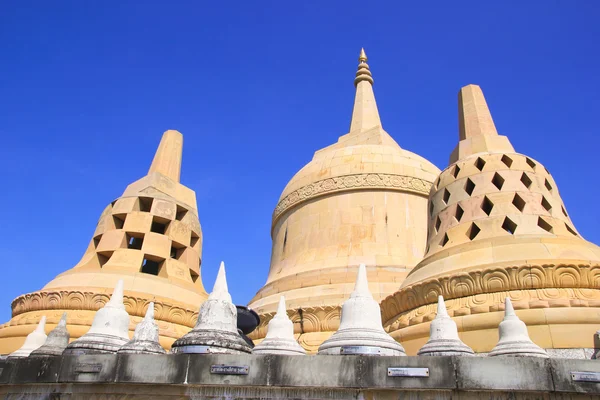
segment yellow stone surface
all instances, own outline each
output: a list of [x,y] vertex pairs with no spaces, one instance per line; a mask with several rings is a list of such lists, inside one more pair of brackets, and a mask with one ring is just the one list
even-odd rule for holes
[[366,263],[371,291],[376,299],[381,299],[394,292],[400,285],[412,267],[420,261],[424,254],[427,231],[427,197],[432,183],[439,173],[439,169],[422,157],[401,148],[382,127],[373,91],[373,79],[363,50],[355,80],[356,94],[349,133],[339,138],[338,142],[316,152],[312,160],[294,176],[285,188],[273,213],[271,266],[266,284],[248,304],[261,315],[261,326],[250,336],[259,341],[266,333],[266,325],[276,310],[280,295],[285,294],[288,309],[301,345],[310,352],[315,352],[320,344],[336,330],[339,324],[339,307],[352,291],[359,263]]
[[90,326],[95,312],[107,302],[117,281],[123,278],[125,290],[124,302],[131,317],[130,334],[141,319],[149,302],[155,301],[155,318],[160,330],[160,343],[169,349],[172,342],[187,333],[194,325],[200,304],[207,298],[200,276],[202,233],[199,221],[195,195],[193,191],[179,183],[182,154],[183,137],[178,131],[166,131],[163,136],[147,176],[129,185],[122,196],[113,202],[103,211],[87,250],[78,264],[58,276],[39,291],[20,296],[12,302],[12,320],[0,326],[0,354],[7,354],[19,348],[44,314],[48,317],[48,329],[58,322],[63,312],[67,312],[67,327],[73,340],[86,333]]
[[434,316],[438,295],[443,295],[450,313],[457,323],[461,340],[478,352],[489,352],[498,340],[497,327],[502,318],[504,297],[511,297],[520,318],[527,324],[531,339],[543,348],[593,348],[593,336],[600,324],[600,291],[597,286],[600,276],[600,248],[581,237],[570,219],[553,178],[539,161],[515,152],[507,137],[498,135],[481,89],[474,84],[461,89],[459,96],[459,143],[450,158],[450,164],[435,181],[429,197],[428,214],[428,238],[425,258],[411,270],[398,291],[381,302],[385,329],[403,344],[408,354],[414,354],[426,341],[429,334],[429,322]]

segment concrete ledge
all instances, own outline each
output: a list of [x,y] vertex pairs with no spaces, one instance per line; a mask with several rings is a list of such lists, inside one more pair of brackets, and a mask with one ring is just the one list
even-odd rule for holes
[[455,357],[458,388],[464,390],[513,390],[519,392],[529,391],[548,392],[553,391],[553,382],[548,359],[532,357]]
[[[8,360],[0,361],[0,394],[10,398],[28,398],[45,399],[44,395],[49,393],[71,399],[83,399],[96,394],[109,394],[116,399],[160,398],[234,398],[257,399],[294,398],[307,399],[311,398],[330,399],[355,398],[388,399],[408,396],[415,399],[436,398],[455,398],[468,399],[482,397],[498,399],[519,398],[549,398],[574,399],[583,394],[600,394],[600,382],[577,382],[572,379],[571,372],[600,372],[600,361],[587,360],[496,357],[398,357],[356,356],[311,356],[182,354],[177,355],[94,355]],[[429,375],[421,377],[392,377],[387,374],[390,367],[409,368],[429,368]],[[231,374],[235,369],[224,368],[227,374],[219,374],[210,369],[215,366],[240,367],[241,374]]]

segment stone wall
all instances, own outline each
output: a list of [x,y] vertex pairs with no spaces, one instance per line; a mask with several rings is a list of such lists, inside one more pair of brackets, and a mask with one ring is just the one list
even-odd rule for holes
[[[55,358],[32,358],[0,361],[0,394],[6,399],[188,399],[222,398],[231,399],[405,399],[473,399],[477,398],[500,399],[586,399],[600,398],[600,382],[577,381],[572,377],[573,372],[600,372],[600,363],[592,360],[553,359],[498,357],[493,358],[461,357],[296,356],[254,355],[182,355],[102,355],[66,356]],[[428,377],[392,377],[387,375],[390,367],[428,368]],[[213,373],[214,366],[239,366],[246,374],[238,375]]]

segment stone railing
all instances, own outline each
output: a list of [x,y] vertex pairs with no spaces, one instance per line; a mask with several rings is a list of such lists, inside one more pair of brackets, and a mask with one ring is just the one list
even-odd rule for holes
[[593,360],[549,359],[522,357],[402,357],[354,356],[210,355],[182,355],[91,355],[17,359],[0,361],[0,394],[6,399],[72,399],[196,399],[217,398],[272,399],[276,398],[313,399],[370,399],[409,398],[413,399],[490,398],[498,399],[543,398],[580,399],[581,394],[600,395],[600,362]]

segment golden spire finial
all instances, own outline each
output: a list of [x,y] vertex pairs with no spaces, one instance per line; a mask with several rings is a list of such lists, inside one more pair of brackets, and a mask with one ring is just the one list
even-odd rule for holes
[[354,85],[357,86],[359,82],[364,81],[369,81],[373,86],[373,80],[371,72],[370,72],[368,64],[366,63],[367,59],[366,53],[362,47],[359,58],[359,63],[358,70],[356,74],[356,77],[354,81]]
[[361,51],[359,57],[359,61],[362,62],[366,62],[368,59],[364,50],[364,48],[361,48]]
[[179,132],[174,130],[167,130],[163,135],[149,170],[149,174],[154,172],[158,172],[176,182],[180,182],[180,174],[182,158],[183,135]]
[[358,68],[354,82],[356,89],[355,102],[351,121],[350,132],[364,132],[377,126],[381,126],[381,122],[379,116],[373,91],[373,80],[372,75],[366,62],[367,58],[364,49],[361,49]]
[[498,135],[495,125],[481,88],[477,85],[470,84],[460,89],[459,96],[459,137],[461,141],[471,137],[482,135]]

